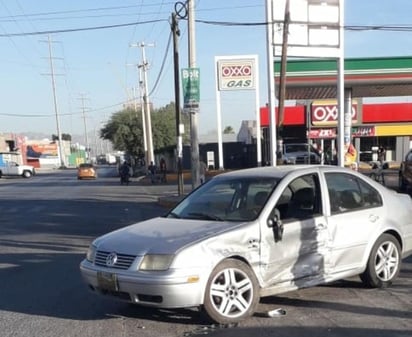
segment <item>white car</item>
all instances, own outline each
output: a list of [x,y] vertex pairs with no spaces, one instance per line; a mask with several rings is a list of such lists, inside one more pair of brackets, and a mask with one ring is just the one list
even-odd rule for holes
[[284,164],[320,164],[321,160],[321,157],[312,145],[305,143],[284,143],[283,146],[283,152],[281,157]]
[[295,166],[265,167],[230,172],[216,176],[190,194],[164,216],[141,222],[107,234],[94,240],[80,266],[82,276],[90,288],[100,294],[112,295],[135,304],[162,308],[203,307],[211,320],[221,323],[237,322],[253,314],[260,297],[272,295],[359,275],[364,284],[371,287],[386,287],[396,280],[401,264],[401,260],[412,253],[412,202],[409,195],[397,193],[355,171],[334,166],[301,165]]

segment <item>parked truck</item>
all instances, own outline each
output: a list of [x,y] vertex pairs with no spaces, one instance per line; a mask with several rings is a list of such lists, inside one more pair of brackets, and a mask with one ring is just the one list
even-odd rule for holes
[[21,155],[14,153],[0,153],[0,178],[3,176],[20,176],[26,178],[32,177],[35,173],[35,169],[33,166],[20,164],[12,159],[19,159]]

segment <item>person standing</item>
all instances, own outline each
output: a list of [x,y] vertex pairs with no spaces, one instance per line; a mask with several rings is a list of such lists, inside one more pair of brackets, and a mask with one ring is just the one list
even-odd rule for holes
[[200,160],[199,165],[200,165],[199,168],[200,183],[203,184],[205,181],[205,177],[207,169],[207,167],[206,163],[202,160]]
[[378,155],[378,161],[379,161],[381,166],[382,166],[385,160],[385,156],[386,152],[384,147],[382,146],[380,146],[377,153]]
[[164,158],[162,157],[160,161],[160,166],[161,178],[162,182],[166,183],[167,181],[166,175],[167,173],[166,162]]
[[153,161],[151,161],[149,166],[148,167],[149,172],[151,177],[151,181],[153,185],[154,184],[156,180],[156,166]]

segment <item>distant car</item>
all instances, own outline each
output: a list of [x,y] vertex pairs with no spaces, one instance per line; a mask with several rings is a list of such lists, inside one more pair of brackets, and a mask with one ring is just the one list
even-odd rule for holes
[[321,160],[320,156],[316,150],[312,145],[305,143],[287,143],[283,145],[282,160],[284,164],[320,164]]
[[193,191],[165,215],[120,229],[95,239],[90,246],[85,259],[80,264],[81,274],[89,288],[101,294],[111,295],[135,304],[160,308],[203,307],[212,321],[223,323],[237,322],[253,314],[260,298],[358,275],[366,286],[380,288],[389,286],[398,276],[402,259],[412,254],[412,202],[410,196],[390,190],[362,174],[352,170],[335,166],[313,165],[284,165],[275,167],[263,167],[229,172],[214,177]]
[[412,186],[412,149],[405,155],[405,160],[401,163],[399,173],[399,190],[402,191],[407,191],[410,186]]
[[97,177],[97,171],[95,167],[92,163],[83,163],[78,166],[77,177],[79,180],[84,179],[96,179]]

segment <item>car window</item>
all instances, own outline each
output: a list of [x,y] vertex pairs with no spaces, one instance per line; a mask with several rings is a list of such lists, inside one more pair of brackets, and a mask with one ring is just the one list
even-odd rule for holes
[[354,176],[348,174],[334,173],[326,173],[325,176],[327,184],[331,209],[331,213],[335,214],[344,212],[348,212],[365,208],[378,207],[382,205],[382,199],[378,191],[366,182]]
[[169,213],[172,216],[182,218],[202,219],[232,221],[249,221],[255,219],[261,212],[277,183],[276,178],[261,178],[257,177],[255,178],[214,179],[203,185],[177,206]]
[[317,174],[308,174],[295,179],[284,189],[275,207],[279,212],[281,220],[286,221],[294,221],[297,219],[308,219],[321,214],[321,197],[319,181]]
[[411,151],[407,154],[406,159],[406,161],[411,162],[412,162],[412,151]]
[[286,144],[285,147],[285,151],[286,153],[295,152],[303,152],[308,151],[308,146],[304,144]]
[[82,168],[93,168],[93,165],[89,163],[83,163],[82,165],[81,163],[79,167]]

